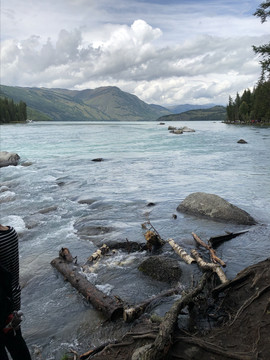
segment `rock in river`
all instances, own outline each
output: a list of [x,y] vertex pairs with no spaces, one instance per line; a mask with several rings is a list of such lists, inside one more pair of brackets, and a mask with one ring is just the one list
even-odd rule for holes
[[91,217],[85,217],[78,219],[74,224],[74,228],[76,229],[79,236],[85,238],[89,238],[106,234],[115,230],[111,227],[104,226],[100,224],[93,224]]
[[246,225],[253,225],[257,223],[254,218],[245,211],[230,203],[217,195],[200,192],[189,194],[176,209],[180,212],[187,213],[193,215],[206,217],[214,220],[239,224]]
[[18,154],[5,151],[0,151],[0,167],[4,167],[12,165],[14,166],[18,165],[19,159],[20,161],[20,157]]
[[161,256],[150,256],[140,264],[139,269],[141,271],[147,275],[159,281],[164,281],[169,283],[179,281],[181,274],[181,269],[178,263],[178,261],[169,257]]

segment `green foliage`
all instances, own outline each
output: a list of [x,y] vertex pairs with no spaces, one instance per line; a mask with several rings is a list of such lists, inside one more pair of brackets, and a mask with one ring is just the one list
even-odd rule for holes
[[232,99],[230,95],[229,102],[226,109],[227,111],[227,120],[230,122],[255,123],[270,123],[270,81],[266,81],[264,82],[259,82],[252,92],[248,89],[244,91],[243,95],[241,96],[237,93],[236,97],[234,101]]
[[[270,80],[270,43],[266,44],[256,47],[258,46],[253,46],[253,48],[254,52],[262,57],[262,60],[260,61],[261,67],[261,77],[260,81],[265,81],[266,79]],[[254,14],[256,16],[261,18],[261,22],[263,23],[267,21],[267,17],[269,17],[270,15],[270,1],[263,1],[265,2],[261,3],[259,7]]]
[[[241,98],[238,93],[234,101],[229,96],[229,102],[226,109],[227,111],[227,119],[229,122],[256,123],[270,123],[270,42],[260,46],[253,46],[254,52],[263,58],[260,62],[261,68],[261,76],[256,87],[254,88],[252,92],[249,89],[245,90]],[[263,1],[254,14],[256,16],[261,18],[261,22],[264,23],[270,15],[270,1]]]
[[4,98],[0,98],[0,106],[1,112],[0,110],[1,115],[0,119],[0,123],[22,122],[25,122],[27,118],[27,108],[26,104],[22,101],[19,102],[19,104],[15,104],[13,100],[13,99]]

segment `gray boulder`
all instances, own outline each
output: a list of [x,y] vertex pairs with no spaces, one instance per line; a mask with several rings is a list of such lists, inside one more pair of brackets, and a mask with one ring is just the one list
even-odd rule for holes
[[11,165],[15,166],[18,165],[19,159],[20,161],[20,157],[18,154],[5,151],[0,151],[0,167],[6,167]]
[[183,134],[183,130],[181,129],[174,129],[176,130],[171,130],[170,133],[177,134]]
[[178,261],[169,257],[161,256],[150,256],[140,264],[141,265],[137,268],[145,274],[159,281],[170,282],[168,283],[179,281],[182,272],[180,267]]
[[186,126],[182,127],[184,128],[180,128],[184,131],[182,132],[195,132],[195,130]]
[[192,215],[206,217],[216,221],[227,222],[245,225],[253,225],[257,223],[254,218],[245,211],[230,203],[224,199],[216,195],[201,192],[197,192],[189,195],[183,200],[177,208],[179,212],[187,213]]

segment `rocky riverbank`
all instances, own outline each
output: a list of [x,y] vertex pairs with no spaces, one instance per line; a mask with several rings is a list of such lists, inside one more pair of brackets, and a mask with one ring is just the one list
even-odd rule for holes
[[[231,359],[249,360],[261,358],[265,359],[270,350],[268,335],[270,324],[269,310],[270,278],[270,258],[242,270],[233,280],[228,280],[221,269],[227,265],[218,256],[218,247],[222,241],[233,239],[234,234],[228,234],[204,243],[197,235],[193,233],[194,240],[210,252],[192,250],[190,255],[171,239],[164,241],[149,221],[144,226],[147,231],[145,235],[146,245],[137,244],[136,250],[148,250],[143,260],[137,267],[147,276],[172,284],[172,289],[133,307],[124,303],[118,298],[107,298],[103,301],[99,293],[95,296],[96,288],[89,293],[87,282],[81,292],[89,295],[88,299],[101,311],[108,310],[110,302],[113,301],[113,311],[117,306],[117,318],[112,319],[121,327],[121,322],[130,322],[129,331],[121,338],[89,350],[83,354],[75,354],[79,360],[87,359],[154,360],[164,359],[205,360],[212,358],[216,360]],[[182,201],[177,210],[196,216],[201,216],[219,221],[234,222],[246,225],[254,225],[258,223],[246,212],[214,194],[194,193]],[[169,259],[167,247],[164,255],[163,246],[168,243],[186,264],[196,263],[201,270],[201,274],[195,273],[193,284],[183,291],[177,285],[177,281],[181,276],[181,269],[177,261]],[[78,284],[82,282],[80,269],[68,264],[72,261],[72,257],[67,260],[60,253],[60,258],[52,261],[59,264],[57,268],[78,290]],[[165,297],[179,294],[171,307],[163,317],[157,317],[146,309]],[[87,274],[94,262],[109,256],[110,248],[103,246],[89,258],[82,271]],[[82,221],[78,230],[84,238],[88,233],[87,218]],[[131,251],[135,244],[123,244],[126,251]],[[241,236],[244,232],[235,234]]]

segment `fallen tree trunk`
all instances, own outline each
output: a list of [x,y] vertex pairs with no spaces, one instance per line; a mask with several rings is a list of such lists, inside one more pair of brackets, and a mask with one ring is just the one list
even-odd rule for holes
[[159,328],[159,332],[154,342],[150,345],[146,347],[140,352],[139,357],[132,357],[132,360],[163,360],[168,352],[171,345],[171,339],[173,331],[177,321],[178,315],[182,309],[192,302],[194,297],[198,295],[203,289],[209,277],[209,273],[204,273],[197,287],[192,290],[188,293],[184,295],[177,301],[173,304],[171,308],[166,314]]
[[222,284],[229,282],[226,276],[222,270],[219,266],[219,265],[211,263],[208,263],[203,260],[195,249],[194,248],[191,252],[192,256],[193,255],[197,262],[200,267],[204,270],[210,270],[216,273],[218,276]]
[[175,243],[173,239],[169,239],[168,242],[176,253],[188,264],[195,262],[195,259],[190,256],[184,249],[177,244]]
[[179,292],[179,288],[173,288],[175,289],[170,289],[163,292],[137,305],[129,308],[124,309],[123,318],[125,322],[130,322],[140,317],[144,312],[147,306],[152,302],[156,300],[160,299],[164,297],[170,296],[174,294]]
[[114,320],[121,317],[123,313],[123,305],[120,301],[113,297],[109,296],[105,294],[101,291],[97,289],[94,285],[90,283],[84,275],[80,273],[80,267],[72,263],[66,261],[59,257],[51,261],[51,265],[57,269],[73,287],[77,289],[95,308],[103,313],[107,319]]
[[224,267],[226,267],[226,266],[225,262],[218,257],[217,256],[215,251],[212,247],[207,244],[202,240],[201,240],[199,236],[192,232],[192,235],[194,239],[197,243],[205,248],[209,251],[210,255],[211,258],[214,263],[218,263]]

